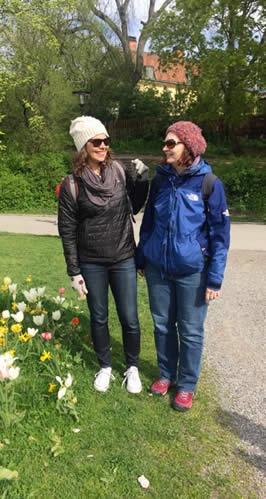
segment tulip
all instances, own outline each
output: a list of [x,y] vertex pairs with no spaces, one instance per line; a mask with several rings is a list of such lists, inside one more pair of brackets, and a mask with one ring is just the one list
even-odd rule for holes
[[2,313],[2,318],[5,319],[9,319],[10,317],[10,312],[8,310],[4,310]]
[[4,285],[9,286],[11,284],[12,280],[8,277],[4,277],[3,281],[4,283]]
[[65,381],[65,385],[68,389],[72,384],[72,377],[70,373],[69,372]]
[[65,292],[65,288],[63,287],[61,287],[58,292],[60,293],[58,294],[64,294]]
[[38,330],[39,329],[31,328],[27,328],[27,333],[32,337],[33,337],[37,334]]
[[16,293],[17,288],[17,284],[11,284],[7,287],[9,287],[9,292],[12,293]]
[[20,368],[18,367],[11,367],[9,370],[8,379],[10,380],[14,380],[19,376]]
[[19,311],[24,312],[25,312],[27,306],[25,302],[23,301],[24,302],[17,303],[17,307]]
[[19,323],[23,321],[24,317],[24,315],[22,311],[20,311],[15,314],[11,314],[12,318],[16,321],[15,322]]
[[61,316],[61,312],[59,310],[55,310],[57,311],[52,312],[52,317],[54,321],[56,321],[60,320]]
[[45,318],[44,314],[39,315],[33,316],[33,321],[35,325],[40,326],[42,325],[44,321],[44,316]]
[[50,341],[52,338],[52,333],[47,331],[47,332],[42,333],[41,335],[46,341]]

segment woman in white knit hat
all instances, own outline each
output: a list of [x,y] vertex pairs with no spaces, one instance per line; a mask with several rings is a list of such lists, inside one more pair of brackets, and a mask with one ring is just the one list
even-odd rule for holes
[[110,380],[114,378],[112,374],[110,340],[108,326],[108,289],[110,284],[122,329],[123,345],[127,369],[124,374],[127,390],[131,393],[139,393],[142,387],[138,371],[138,361],[140,349],[140,331],[137,310],[137,292],[135,258],[135,246],[131,216],[139,211],[145,202],[148,190],[148,169],[141,161],[137,162],[135,182],[123,165],[112,160],[109,135],[105,127],[98,119],[88,116],[82,116],[71,121],[70,132],[78,152],[73,161],[73,173],[74,185],[71,177],[66,177],[60,190],[58,222],[68,273],[71,279],[71,286],[83,298],[86,294],[91,320],[91,332],[94,347],[100,367],[99,372],[95,375],[94,388],[98,391],[104,392],[109,388]]

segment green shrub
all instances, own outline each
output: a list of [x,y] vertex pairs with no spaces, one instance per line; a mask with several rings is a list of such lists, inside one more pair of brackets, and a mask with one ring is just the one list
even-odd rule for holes
[[21,153],[15,153],[13,150],[3,154],[0,160],[0,177],[1,189],[0,210],[3,212],[25,212],[48,213],[56,211],[57,201],[55,194],[56,185],[60,182],[62,177],[69,173],[71,168],[69,155],[64,153],[56,152],[39,153],[31,156]]
[[225,185],[228,203],[233,208],[243,213],[248,212],[258,214],[266,214],[266,169],[262,167],[258,167],[253,159],[247,157],[245,158],[238,158],[230,161],[230,164],[223,164],[221,163],[214,168],[215,173],[219,176]]

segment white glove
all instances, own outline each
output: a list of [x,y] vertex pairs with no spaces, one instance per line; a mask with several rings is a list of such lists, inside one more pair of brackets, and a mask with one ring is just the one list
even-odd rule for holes
[[138,159],[134,159],[133,161],[132,159],[132,163],[135,167],[137,175],[141,175],[146,171],[149,169],[142,161]]
[[78,292],[78,293],[81,298],[85,298],[85,296],[88,292],[82,275],[80,273],[79,275],[73,276],[71,278],[71,285],[72,289],[73,289]]

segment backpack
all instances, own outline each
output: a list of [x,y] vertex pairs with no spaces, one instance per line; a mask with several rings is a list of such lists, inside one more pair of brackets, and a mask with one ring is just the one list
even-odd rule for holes
[[[202,196],[205,203],[205,205],[212,191],[214,183],[217,178],[217,176],[210,172],[205,174],[202,183],[201,192],[202,190]],[[160,188],[160,186],[162,182],[165,177],[161,174],[157,174],[156,181],[155,179],[154,194],[156,195]]]
[[[79,194],[78,185],[78,184],[74,177],[72,173],[66,177],[66,184],[68,192],[70,193],[75,203],[77,202],[78,192]],[[113,161],[112,163],[117,169],[118,174],[125,186],[126,184],[126,178],[125,171],[122,165],[117,161]]]

